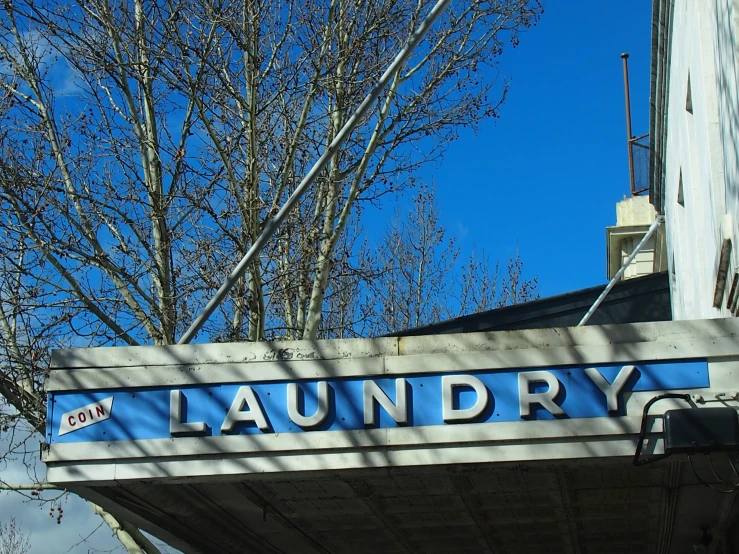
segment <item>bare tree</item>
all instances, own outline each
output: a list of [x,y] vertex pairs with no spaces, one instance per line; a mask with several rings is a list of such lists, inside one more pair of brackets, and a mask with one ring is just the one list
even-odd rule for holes
[[19,526],[15,518],[11,517],[6,523],[0,523],[0,554],[25,554],[30,551],[31,547],[30,538]]
[[407,214],[396,213],[394,218],[372,258],[375,262],[374,275],[366,284],[374,303],[364,311],[373,314],[372,334],[378,335],[424,325],[466,314],[528,301],[538,298],[538,278],[525,278],[523,263],[518,254],[510,258],[503,273],[499,263],[492,266],[487,256],[472,253],[463,265],[459,263],[460,248],[442,225],[437,209],[434,187],[421,186]]
[[418,326],[450,317],[452,309],[449,302],[450,275],[459,255],[459,249],[440,223],[433,188],[424,186],[414,198],[411,210],[404,216],[398,212],[384,236],[376,257],[380,266],[380,277],[374,281],[374,292],[379,301],[380,331],[392,331]]
[[372,296],[373,292],[370,285],[380,276],[383,269],[376,258],[376,252],[370,242],[368,235],[356,221],[351,221],[339,240],[332,263],[332,275],[326,290],[322,318],[321,337],[326,338],[355,338],[375,335],[377,316]]
[[[320,152],[328,144],[428,10],[429,2],[400,0],[354,1],[183,0],[111,2],[107,0],[12,0],[0,4],[0,248],[3,252],[0,280],[0,394],[12,408],[10,418],[22,418],[35,430],[45,429],[45,399],[41,385],[51,348],[65,346],[173,344],[243,255]],[[336,336],[350,327],[345,308],[354,275],[367,267],[346,265],[354,243],[343,233],[363,205],[409,185],[411,175],[424,164],[439,157],[461,127],[475,127],[482,118],[496,117],[508,87],[498,78],[497,65],[505,44],[517,45],[521,32],[537,22],[542,10],[538,0],[474,0],[452,4],[424,43],[398,72],[370,115],[336,154],[310,194],[201,333],[210,341]],[[129,533],[130,552],[151,549]]]

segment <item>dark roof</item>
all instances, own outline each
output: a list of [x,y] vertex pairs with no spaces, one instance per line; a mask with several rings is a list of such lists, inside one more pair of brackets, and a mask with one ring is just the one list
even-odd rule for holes
[[[387,336],[408,336],[507,330],[576,326],[604,289],[605,285],[599,286],[461,317],[434,324],[393,333]],[[666,271],[617,283],[589,320],[587,325],[617,324],[672,320],[668,277]]]

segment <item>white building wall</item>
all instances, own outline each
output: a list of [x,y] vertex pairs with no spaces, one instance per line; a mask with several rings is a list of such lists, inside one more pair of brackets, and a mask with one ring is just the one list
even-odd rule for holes
[[[655,240],[652,236],[644,245],[624,273],[623,279],[626,280],[647,275],[654,273],[655,251]],[[634,238],[629,238],[622,241],[621,248],[621,266],[625,263],[639,241]]]
[[[739,142],[739,98],[737,94],[737,46],[736,35],[739,0],[676,0],[674,7],[671,46],[665,170],[665,209],[668,252],[673,298],[673,318],[678,319],[697,319],[729,317],[725,296],[720,309],[712,308],[722,237],[722,222],[727,211],[733,214],[736,223],[739,212],[739,167],[736,149]],[[735,266],[732,262],[725,292],[727,296]],[[737,237],[735,222],[732,236]]]
[[[616,203],[616,225],[607,227],[606,231],[607,243],[607,276],[610,280],[623,266],[646,234],[658,215],[655,209],[646,196],[633,196]],[[665,241],[662,229],[657,229],[654,235],[646,241],[622,275],[622,279],[626,280],[643,276],[666,270],[665,253]]]
[[733,248],[728,286],[731,285],[732,276],[739,267],[739,245],[737,241],[739,235],[739,39],[739,0],[719,0],[715,2],[710,2],[716,24],[714,43],[718,97],[718,109],[720,150],[722,154],[725,197],[725,209],[732,217],[732,227],[731,231]]

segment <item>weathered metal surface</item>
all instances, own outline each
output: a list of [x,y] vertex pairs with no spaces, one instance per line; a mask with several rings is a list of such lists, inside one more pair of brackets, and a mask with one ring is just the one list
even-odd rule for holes
[[228,554],[245,552],[330,553],[457,554],[461,553],[536,554],[606,553],[655,554],[666,522],[663,504],[668,494],[666,475],[669,464],[637,469],[624,462],[503,466],[491,464],[366,471],[362,470],[302,478],[269,480],[262,479],[195,485],[126,485],[125,493],[129,500],[143,506],[154,505],[163,521],[195,521],[201,523],[184,534],[201,547],[193,551]]
[[[169,439],[76,441],[74,434],[102,428],[117,417],[89,402],[80,402],[96,419],[92,424],[62,403],[59,411],[86,425],[81,431],[68,431],[44,454],[50,480],[83,489],[99,503],[157,535],[176,540],[178,548],[189,553],[431,552],[552,553],[642,553],[681,554],[691,552],[699,525],[719,519],[717,493],[701,487],[674,462],[636,469],[630,466],[644,404],[657,393],[654,389],[627,389],[609,398],[606,393],[629,361],[663,360],[667,385],[687,358],[705,369],[707,379],[684,391],[702,398],[697,407],[739,404],[728,395],[739,387],[739,321],[720,320],[455,335],[274,345],[194,345],[162,348],[108,349],[56,352],[49,387],[53,398],[79,390],[100,396],[99,401],[161,389],[169,403],[156,408],[176,432]],[[445,423],[418,427],[409,425],[347,430],[274,433],[260,430],[229,436],[181,436],[183,432],[202,432],[206,426],[185,426],[185,396],[170,391],[216,383],[234,387],[270,380],[267,392],[307,379],[338,384],[331,379],[412,380],[425,375],[474,375],[503,373],[575,371],[594,375],[589,366],[614,365],[606,382],[592,383],[592,397],[603,417],[448,423],[451,398],[440,393],[439,415]],[[680,401],[665,401],[655,406],[645,452],[660,452],[661,413]],[[524,414],[520,388],[495,390],[490,383],[485,386]],[[397,405],[399,388],[385,389]],[[571,385],[569,377],[559,376],[564,389]],[[307,416],[314,412],[292,405]],[[523,397],[541,394],[532,388]]]

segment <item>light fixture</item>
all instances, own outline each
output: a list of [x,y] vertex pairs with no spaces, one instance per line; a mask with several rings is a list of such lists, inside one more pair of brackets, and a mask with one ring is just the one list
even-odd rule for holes
[[[690,404],[692,398],[686,394],[668,393],[651,398],[644,406],[638,441],[633,461],[634,466],[640,466],[657,461],[676,454],[687,455],[691,467],[697,480],[702,484],[718,492],[730,494],[739,491],[739,471],[737,467],[737,455],[739,455],[739,418],[736,409],[731,407],[709,408],[698,408],[691,404],[691,408],[668,410],[664,415],[664,454],[643,458],[641,454],[646,433],[647,419],[649,410],[654,403],[667,398],[680,399]],[[710,483],[700,476],[694,465],[692,456],[697,454],[708,455],[712,474],[718,485]],[[721,476],[716,467],[713,455],[724,452],[735,479],[726,479]]]

